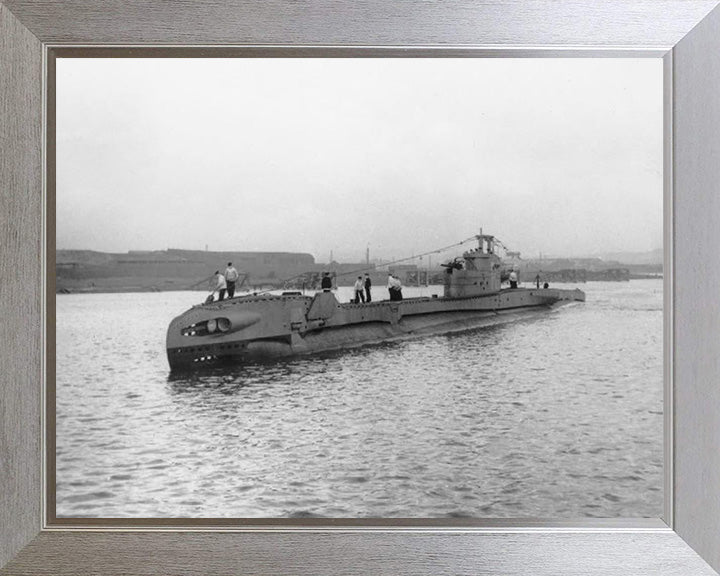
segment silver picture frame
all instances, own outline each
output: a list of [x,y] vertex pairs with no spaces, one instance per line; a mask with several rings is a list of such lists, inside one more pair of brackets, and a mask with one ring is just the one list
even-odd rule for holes
[[[202,3],[149,1],[63,1],[1,0],[0,5],[0,287],[0,342],[0,574],[334,574],[338,573],[517,574],[714,574],[720,567],[720,358],[720,265],[716,249],[720,244],[720,229],[712,219],[720,215],[720,98],[720,2],[707,0],[622,1],[605,3],[504,0],[446,3],[411,0],[402,3],[341,1],[304,3],[207,1]],[[54,88],[46,82],[54,49],[100,50],[113,47],[138,50],[187,48],[195,55],[223,46],[284,54],[319,53],[342,56],[435,55],[443,52],[472,57],[662,57],[665,71],[665,511],[662,519],[589,521],[522,520],[460,523],[387,521],[246,525],[172,523],[139,526],[96,524],[60,526],[48,517],[45,432],[55,424],[45,411],[45,377],[53,359],[44,324],[47,290],[43,280],[55,257],[44,249],[47,238],[45,192],[53,176],[49,153],[47,104]]]

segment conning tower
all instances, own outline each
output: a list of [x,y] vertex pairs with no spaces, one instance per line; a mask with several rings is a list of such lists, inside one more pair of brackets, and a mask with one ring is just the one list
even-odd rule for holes
[[461,298],[492,294],[500,291],[501,283],[501,260],[495,253],[495,237],[490,235],[481,234],[476,237],[479,243],[478,248],[465,252],[462,257],[456,258],[451,262],[443,265],[446,269],[444,285],[444,297]]

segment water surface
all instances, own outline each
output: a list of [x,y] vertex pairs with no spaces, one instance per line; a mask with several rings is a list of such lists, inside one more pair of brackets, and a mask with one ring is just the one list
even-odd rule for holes
[[[205,296],[197,292],[57,295],[57,516],[62,517],[545,517],[659,517],[662,513],[662,280],[641,280],[622,283],[590,283],[578,286],[587,292],[587,302],[568,305],[531,319],[459,333],[363,347],[351,350],[178,377],[170,376],[163,346],[169,320]],[[386,298],[379,288],[375,298]]]

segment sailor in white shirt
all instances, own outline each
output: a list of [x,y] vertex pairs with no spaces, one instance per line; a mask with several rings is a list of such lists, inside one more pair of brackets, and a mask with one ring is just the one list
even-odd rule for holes
[[395,301],[402,300],[402,284],[399,278],[398,278],[392,274],[389,274],[388,281],[388,291],[389,289],[390,300]]
[[227,288],[227,284],[224,276],[219,271],[215,271],[213,280],[212,291],[212,296],[216,292],[218,292],[218,301],[224,300],[225,294]]
[[232,262],[228,262],[224,275],[227,285],[228,298],[233,298],[234,296],[236,283],[239,277],[238,271],[233,267]]
[[365,302],[364,288],[364,284],[361,276],[359,276],[354,284],[355,295],[354,300],[355,303]]

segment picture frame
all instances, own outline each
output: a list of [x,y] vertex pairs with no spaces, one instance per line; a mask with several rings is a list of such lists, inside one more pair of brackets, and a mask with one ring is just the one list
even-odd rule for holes
[[[622,1],[598,5],[587,0],[572,3],[511,1],[443,3],[411,1],[400,3],[311,2],[301,6],[276,1],[259,4],[215,0],[202,3],[53,1],[3,0],[0,4],[0,79],[0,114],[3,149],[0,176],[2,322],[0,482],[0,574],[321,573],[452,573],[525,574],[529,565],[535,574],[712,574],[720,568],[720,404],[719,376],[720,272],[713,249],[720,244],[720,232],[711,217],[720,213],[720,164],[712,162],[720,145],[720,11],[717,0]],[[44,273],[53,266],[53,253],[43,256],[44,188],[53,175],[45,170],[48,52],[56,47],[150,46],[254,46],[300,53],[301,48],[382,55],[384,48],[423,55],[423,49],[446,49],[478,56],[646,56],[664,59],[666,108],[665,155],[665,304],[666,510],[663,522],[611,521],[588,522],[498,521],[475,525],[389,522],[373,526],[332,522],[300,526],[146,526],[141,529],[98,525],[60,527],[47,522],[44,429],[55,424],[44,414],[43,374],[53,355],[44,351]]]

